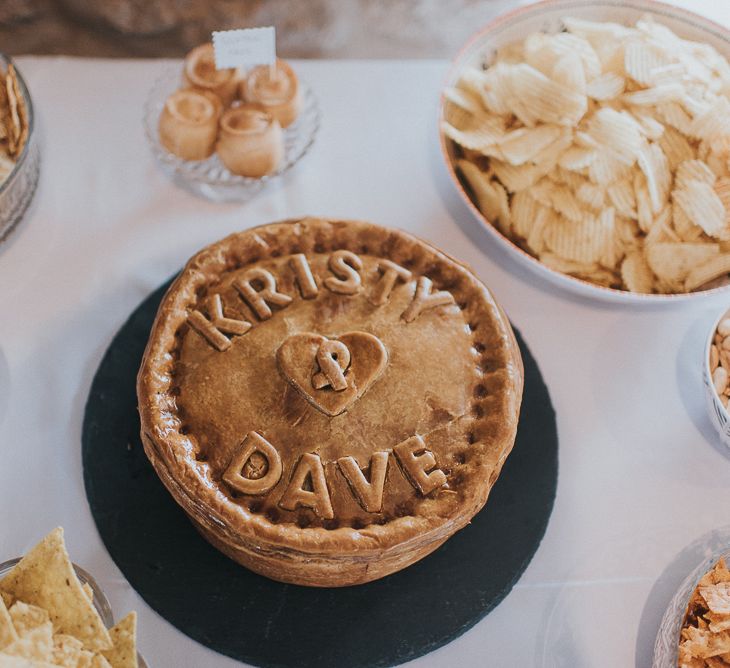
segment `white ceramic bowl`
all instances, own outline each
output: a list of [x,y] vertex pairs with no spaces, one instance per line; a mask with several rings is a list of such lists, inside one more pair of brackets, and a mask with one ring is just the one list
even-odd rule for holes
[[703,366],[703,380],[705,388],[706,404],[708,413],[711,421],[720,438],[725,445],[730,447],[730,414],[721,401],[714,387],[710,365],[710,352],[716,330],[720,322],[727,317],[730,317],[730,310],[724,310],[717,318],[712,326],[707,338],[704,349]]
[[[470,39],[455,58],[445,83],[445,87],[455,86],[465,68],[484,65],[492,60],[498,48],[523,39],[530,33],[538,31],[553,33],[562,31],[562,19],[569,16],[594,21],[608,21],[627,25],[633,24],[643,16],[649,15],[682,37],[709,44],[730,59],[730,30],[698,15],[671,5],[651,0],[545,0],[504,14],[485,26]],[[440,132],[442,152],[449,172],[455,185],[474,216],[505,251],[535,272],[540,279],[592,298],[625,303],[671,303],[729,291],[730,285],[694,293],[660,295],[635,293],[601,286],[552,270],[501,234],[473,203],[456,172],[454,165],[454,143]],[[442,96],[439,121],[443,119],[445,100]]]

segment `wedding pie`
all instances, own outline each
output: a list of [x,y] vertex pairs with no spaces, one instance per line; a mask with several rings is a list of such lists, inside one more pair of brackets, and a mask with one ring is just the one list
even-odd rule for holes
[[255,572],[280,581],[313,586],[340,586],[368,582],[399,570],[428,555],[468,522],[483,506],[514,443],[523,385],[522,361],[509,322],[487,289],[464,265],[407,233],[366,223],[307,218],[261,226],[229,236],[197,253],[170,287],[159,308],[138,376],[138,399],[144,450],[161,480],[203,536],[226,555]]

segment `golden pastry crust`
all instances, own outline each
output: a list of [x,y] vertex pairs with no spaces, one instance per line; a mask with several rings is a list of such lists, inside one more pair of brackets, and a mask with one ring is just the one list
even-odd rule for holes
[[[404,567],[432,551],[481,509],[514,443],[522,391],[522,361],[509,323],[485,286],[469,270],[435,248],[403,232],[366,223],[309,218],[266,225],[232,235],[195,255],[167,292],[159,308],[137,381],[143,445],[161,480],[205,536],[227,555],[269,577],[302,584],[332,586],[368,581]],[[339,357],[349,387],[336,395],[337,369],[322,366],[323,350],[353,353],[349,365]],[[275,295],[261,306],[249,290],[264,296],[270,287]],[[254,448],[260,447],[281,460],[266,459]]]

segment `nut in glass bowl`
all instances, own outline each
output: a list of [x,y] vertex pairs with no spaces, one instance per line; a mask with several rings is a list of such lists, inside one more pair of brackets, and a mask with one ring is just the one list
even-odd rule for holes
[[[24,104],[27,116],[28,132],[27,140],[14,165],[4,181],[0,182],[0,243],[17,226],[29,206],[35,192],[39,178],[40,156],[37,139],[34,129],[34,112],[30,95],[21,73],[16,68],[17,88]],[[4,71],[14,62],[8,57],[0,53],[0,68]]]
[[722,312],[714,322],[705,343],[703,361],[703,380],[705,388],[706,404],[710,419],[721,440],[726,446],[730,447],[730,412],[728,412],[728,402],[730,398],[730,309]]
[[178,184],[196,194],[214,201],[248,201],[267,183],[279,177],[297,163],[306,153],[314,142],[320,123],[320,110],[314,93],[305,83],[300,81],[303,101],[301,112],[293,124],[284,129],[284,156],[278,168],[273,174],[257,178],[240,176],[232,173],[224,165],[216,153],[204,160],[184,160],[170,153],[160,142],[158,126],[161,113],[168,97],[181,86],[180,67],[166,70],[155,83],[147,99],[144,110],[144,121],[145,133],[152,151],[165,172]]
[[[114,626],[114,619],[110,604],[106,596],[101,588],[94,578],[84,569],[73,563],[73,567],[78,578],[82,585],[88,585],[93,595],[93,604],[106,627],[110,628]],[[0,581],[6,575],[22,560],[19,557],[0,563]],[[137,653],[138,668],[149,668],[141,654]]]

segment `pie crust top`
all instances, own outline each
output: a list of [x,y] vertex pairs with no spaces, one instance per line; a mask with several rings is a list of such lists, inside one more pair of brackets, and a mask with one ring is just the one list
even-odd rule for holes
[[466,268],[442,252],[404,232],[360,222],[307,219],[265,225],[232,235],[194,255],[169,289],[160,306],[138,377],[138,395],[144,447],[159,476],[184,509],[227,540],[270,549],[348,556],[441,540],[466,524],[483,505],[514,442],[522,391],[522,362],[510,325],[486,287]]

